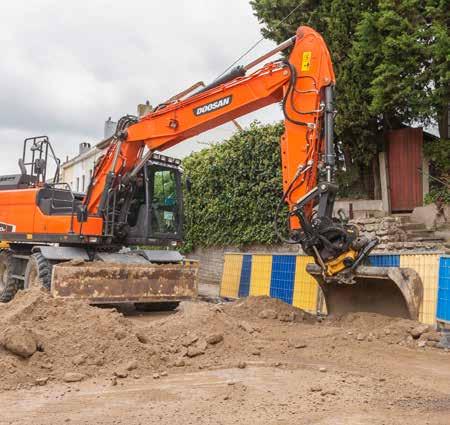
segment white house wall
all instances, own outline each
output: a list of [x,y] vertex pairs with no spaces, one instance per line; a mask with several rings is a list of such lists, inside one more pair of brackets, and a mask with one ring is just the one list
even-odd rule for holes
[[102,153],[102,151],[96,148],[93,148],[83,154],[62,165],[61,181],[69,184],[71,188],[74,192],[85,192],[89,184],[95,162]]

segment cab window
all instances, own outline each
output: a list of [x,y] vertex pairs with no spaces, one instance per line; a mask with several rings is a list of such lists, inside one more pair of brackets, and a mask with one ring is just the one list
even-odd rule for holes
[[177,209],[178,207],[177,196],[176,175],[174,171],[170,170],[158,170],[154,172],[153,185],[152,208],[152,213],[151,217],[152,221],[152,231],[158,233],[177,233]]

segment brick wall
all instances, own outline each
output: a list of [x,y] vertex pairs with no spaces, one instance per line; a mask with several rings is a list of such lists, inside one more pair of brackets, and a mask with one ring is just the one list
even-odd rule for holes
[[193,259],[199,261],[199,282],[203,284],[214,284],[219,285],[221,280],[223,270],[224,258],[224,253],[229,252],[258,253],[275,253],[279,254],[286,253],[298,253],[299,249],[297,245],[273,245],[271,246],[255,245],[240,248],[231,246],[223,247],[198,248],[193,252],[187,255],[187,258]]

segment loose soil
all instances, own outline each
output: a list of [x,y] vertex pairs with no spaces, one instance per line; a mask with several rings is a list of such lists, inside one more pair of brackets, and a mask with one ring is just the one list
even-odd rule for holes
[[204,302],[186,302],[174,313],[123,314],[114,309],[97,308],[78,301],[56,300],[40,290],[21,291],[11,303],[0,305],[0,424],[93,424],[145,424],[157,421],[161,424],[228,424],[245,423],[272,424],[450,424],[450,354],[439,346],[440,335],[417,322],[365,313],[355,313],[332,319],[319,319],[280,301],[264,297],[250,298],[227,304],[211,304]]

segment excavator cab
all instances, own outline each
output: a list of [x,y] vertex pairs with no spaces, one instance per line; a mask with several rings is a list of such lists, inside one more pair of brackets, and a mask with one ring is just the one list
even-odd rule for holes
[[182,241],[183,215],[182,182],[182,175],[179,160],[155,153],[135,179],[133,195],[130,204],[127,219],[127,228],[126,245],[163,245]]

